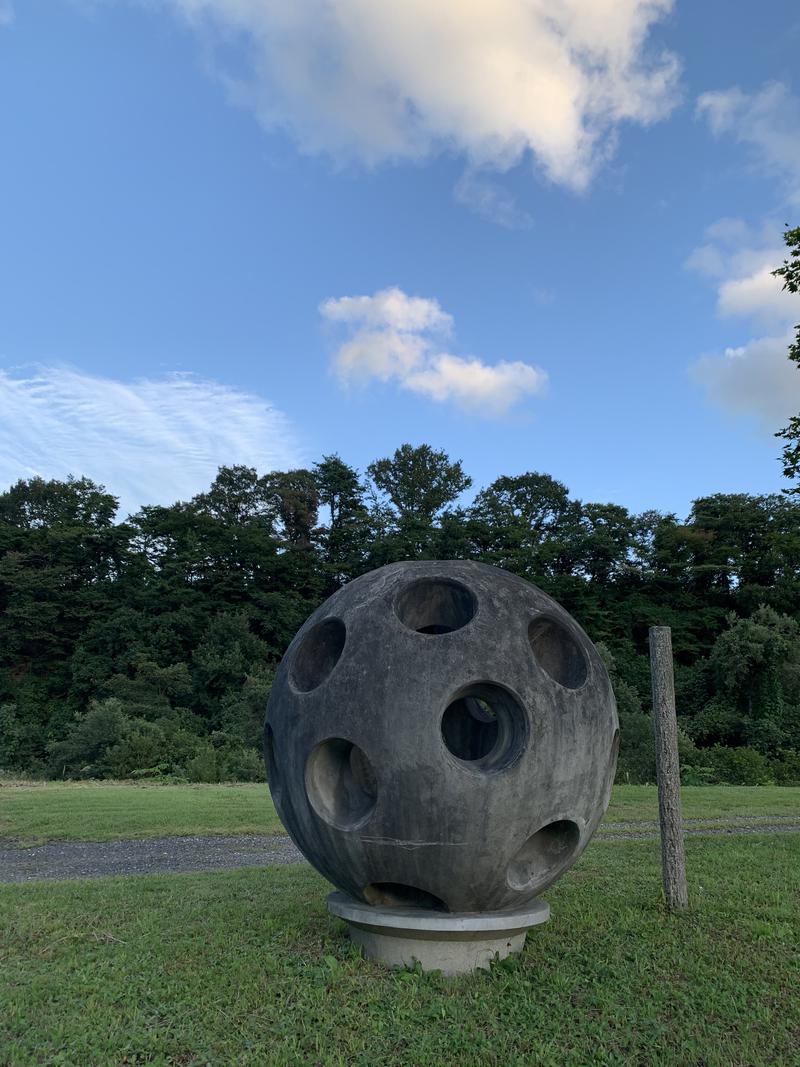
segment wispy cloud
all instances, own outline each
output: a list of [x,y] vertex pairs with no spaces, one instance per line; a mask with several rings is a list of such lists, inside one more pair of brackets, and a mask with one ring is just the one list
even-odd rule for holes
[[343,384],[366,384],[372,380],[393,381],[402,387],[440,403],[452,402],[463,409],[487,418],[500,418],[525,398],[543,393],[547,385],[547,374],[542,369],[521,361],[503,361],[490,365],[473,356],[456,356],[442,350],[443,339],[452,331],[452,318],[432,299],[409,296],[397,287],[379,291],[371,296],[333,298],[321,303],[320,312],[327,320],[345,325],[349,332],[348,339],[338,348],[334,362],[335,372]]
[[678,67],[675,57],[648,44],[651,29],[672,10],[674,0],[562,0],[558,4],[515,0],[408,0],[396,3],[356,0],[160,0],[162,5],[180,12],[207,40],[244,41],[249,70],[229,66],[219,72],[236,102],[252,107],[265,127],[288,129],[305,151],[359,159],[369,164],[396,159],[420,159],[443,150],[464,154],[472,166],[490,166],[505,170],[530,152],[547,178],[571,188],[584,190],[598,166],[613,152],[614,132],[623,122],[649,124],[665,116],[676,102]]
[[11,24],[14,20],[15,14],[12,0],[0,0],[0,28]]
[[739,88],[703,93],[698,100],[696,113],[708,123],[714,135],[728,134],[750,147],[754,164],[759,170],[778,177],[784,182],[788,198],[795,203],[800,202],[800,98],[792,93],[787,85],[780,82],[770,82],[754,93],[745,93]]
[[800,374],[787,355],[792,332],[789,326],[800,318],[800,298],[781,289],[783,283],[771,273],[783,261],[784,249],[776,239],[781,227],[768,223],[758,230],[749,227],[741,219],[722,219],[706,230],[706,241],[691,254],[686,266],[708,279],[716,289],[718,315],[723,318],[738,318],[760,328],[761,334],[729,347],[720,354],[706,354],[691,365],[690,374],[702,386],[713,404],[731,413],[755,415],[766,431],[773,432],[800,409]]
[[553,305],[557,298],[557,294],[554,288],[546,286],[535,286],[532,290],[532,296],[537,305],[543,307],[547,307]]
[[0,371],[0,484],[6,486],[21,478],[35,476],[62,478],[70,474],[90,476],[120,498],[122,512],[136,511],[143,504],[166,503],[189,498],[207,487],[221,464],[244,463],[263,471],[297,466],[302,456],[289,420],[262,398],[212,381],[183,374],[128,382],[90,375],[67,367],[42,366],[23,374]]
[[466,170],[454,187],[455,200],[473,213],[504,228],[511,230],[526,230],[532,228],[534,218],[517,204],[513,195],[496,180],[490,179],[471,170]]

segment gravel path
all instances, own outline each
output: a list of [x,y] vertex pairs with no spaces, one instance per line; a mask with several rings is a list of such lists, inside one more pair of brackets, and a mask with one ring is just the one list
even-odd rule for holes
[[[0,841],[0,883],[21,883],[45,880],[88,879],[111,876],[213,871],[305,862],[302,856],[286,835],[269,836],[191,836],[105,842],[55,842],[31,848],[21,848],[8,841]],[[794,833],[800,832],[800,819],[790,816],[736,817],[686,820],[686,836]],[[658,838],[658,828],[655,822],[636,820],[603,824],[598,840],[649,840]]]
[[303,862],[303,858],[286,835],[270,836],[192,836],[104,842],[54,842],[31,848],[13,847],[9,841],[0,842],[0,883],[21,883],[30,881],[99,878],[108,876],[212,871]]
[[[761,834],[800,833],[800,820],[794,818],[784,821],[784,817],[777,817],[766,822],[746,822],[742,820],[723,822],[708,820],[696,820],[704,825],[692,826],[689,820],[685,821],[684,836],[707,836]],[[596,835],[596,840],[651,840],[658,839],[659,835],[657,824],[651,823],[633,824],[605,824],[605,831]],[[623,825],[626,829],[616,829]]]

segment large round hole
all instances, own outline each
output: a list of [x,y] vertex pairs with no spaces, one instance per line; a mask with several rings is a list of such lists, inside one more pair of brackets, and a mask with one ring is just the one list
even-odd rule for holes
[[305,783],[307,796],[316,813],[328,823],[338,828],[348,830],[360,826],[371,814],[377,800],[377,780],[371,764],[364,751],[350,741],[339,738],[331,738],[315,746],[307,761],[305,771]]
[[552,679],[565,688],[574,689],[580,688],[586,680],[588,672],[587,662],[583,652],[575,639],[565,626],[551,618],[543,616],[533,620],[528,627],[528,637],[532,651],[539,665]]
[[580,833],[578,825],[570,820],[558,820],[543,827],[528,839],[509,864],[507,875],[508,884],[513,889],[523,891],[552,880],[567,867],[579,843]]
[[492,770],[506,766],[518,756],[525,742],[526,730],[526,715],[517,700],[505,689],[489,683],[477,683],[459,692],[448,705],[441,720],[441,731],[444,742],[449,751],[460,760],[482,770]]
[[363,890],[363,896],[369,905],[387,907],[411,907],[439,911],[449,911],[443,900],[426,891],[413,886],[398,883],[384,882],[368,884]]
[[405,626],[419,633],[435,635],[450,633],[463,627],[473,618],[476,608],[474,596],[465,586],[455,581],[434,578],[415,581],[402,590],[395,602],[395,612]]
[[336,618],[329,618],[315,625],[305,636],[295,655],[291,668],[290,678],[294,688],[302,692],[307,692],[316,688],[331,674],[341,656],[346,641],[346,629],[344,623]]

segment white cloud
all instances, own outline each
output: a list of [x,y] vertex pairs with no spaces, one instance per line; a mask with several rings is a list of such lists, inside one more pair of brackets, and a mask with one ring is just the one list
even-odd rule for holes
[[431,357],[425,369],[415,371],[407,376],[403,384],[407,388],[440,402],[453,401],[466,410],[486,417],[497,418],[506,414],[510,408],[526,396],[539,394],[546,388],[547,374],[540,369],[520,361],[504,362],[490,366],[473,357],[463,358],[446,354],[439,354]]
[[46,366],[22,376],[0,370],[0,484],[9,485],[18,479],[38,475],[48,478],[85,475],[103,484],[120,499],[122,512],[133,512],[144,504],[165,504],[188,498],[208,487],[219,465],[241,463],[266,470],[297,466],[300,456],[288,418],[259,397],[208,380],[177,374],[158,379],[143,379],[130,383],[86,374],[70,368]]
[[334,360],[334,369],[343,384],[367,384],[370,380],[395,381],[402,387],[438,402],[453,402],[465,410],[490,418],[499,418],[527,396],[541,394],[547,386],[547,374],[540,368],[518,361],[489,365],[474,357],[460,357],[441,351],[438,337],[451,331],[452,320],[435,300],[408,296],[396,287],[377,292],[372,296],[345,297],[327,300],[320,305],[320,313],[330,321],[346,324],[352,334],[339,348]]
[[475,214],[487,220],[510,230],[529,230],[533,224],[533,217],[518,206],[512,194],[497,182],[467,169],[454,187],[454,195],[457,202],[465,206]]
[[800,98],[792,94],[785,84],[778,82],[766,83],[758,92],[747,94],[738,88],[704,93],[698,98],[697,114],[706,120],[715,135],[730,134],[753,149],[756,162],[764,170],[779,177],[785,182],[790,200],[800,203]]
[[766,432],[773,433],[800,410],[800,373],[795,364],[788,359],[787,352],[792,336],[788,331],[785,335],[759,338],[737,347],[726,349],[723,355],[711,355],[703,357],[694,363],[690,369],[693,379],[705,389],[708,397],[715,405],[731,413],[755,415]]
[[693,251],[685,265],[712,280],[717,288],[717,313],[723,317],[746,317],[756,319],[772,330],[786,324],[800,315],[797,298],[782,289],[782,280],[771,273],[783,262],[785,251],[778,238],[782,227],[768,222],[759,231],[750,227],[741,219],[721,219],[706,230],[706,243]]
[[721,219],[706,231],[706,242],[691,254],[686,265],[712,281],[717,292],[717,312],[722,317],[736,317],[751,320],[770,333],[725,349],[723,354],[705,355],[690,366],[691,377],[704,388],[710,401],[728,412],[754,415],[768,432],[774,432],[800,409],[800,373],[787,354],[792,335],[790,325],[800,318],[800,299],[782,290],[782,280],[770,274],[783,260],[785,250],[774,240],[781,227],[768,222],[757,231],[738,219]]
[[0,0],[0,28],[11,24],[14,20],[15,14],[12,0]]
[[178,11],[211,42],[238,43],[249,72],[226,70],[220,73],[236,102],[252,107],[265,127],[288,129],[304,150],[374,163],[400,159],[418,160],[443,149],[465,155],[472,165],[508,169],[530,151],[549,179],[575,189],[585,188],[597,166],[613,151],[614,129],[624,121],[647,125],[665,116],[675,103],[678,65],[673,55],[648,47],[650,29],[671,12],[675,0],[403,0],[399,2],[356,0],[158,0],[162,5]]
[[725,316],[756,316],[770,320],[792,319],[795,315],[794,302],[789,293],[782,289],[782,282],[771,274],[781,259],[769,258],[764,264],[743,277],[725,280],[719,287],[718,306],[720,313]]
[[428,340],[416,334],[403,332],[390,328],[382,330],[358,330],[352,338],[340,347],[336,359],[336,370],[342,380],[359,382],[365,384],[372,378],[387,382],[393,378],[404,379],[424,363],[429,347]]
[[452,317],[444,312],[436,300],[409,296],[397,287],[389,287],[370,296],[332,298],[322,304],[320,310],[325,317],[333,321],[391,328],[404,331],[430,331],[450,332],[452,325]]

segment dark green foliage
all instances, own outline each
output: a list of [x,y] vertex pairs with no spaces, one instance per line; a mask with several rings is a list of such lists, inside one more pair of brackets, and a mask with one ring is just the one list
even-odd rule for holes
[[729,629],[718,636],[711,651],[709,664],[715,683],[715,694],[691,722],[691,734],[700,742],[719,741],[727,745],[750,745],[766,756],[787,745],[800,747],[798,706],[800,702],[800,623],[767,607],[761,607],[749,618],[738,618],[734,613],[729,616]]
[[771,763],[771,771],[776,784],[788,786],[800,786],[800,751],[796,750],[778,751],[776,758]]
[[470,487],[472,479],[463,472],[460,461],[452,462],[446,453],[424,444],[417,448],[405,443],[390,458],[378,459],[367,468],[373,484],[374,518],[385,543],[383,549],[386,556],[381,562],[413,558],[436,558],[437,521],[465,490]]
[[[0,497],[0,767],[53,776],[183,777],[196,781],[255,780],[263,777],[259,751],[262,716],[275,668],[302,621],[336,588],[378,565],[407,558],[470,558],[501,566],[532,580],[558,599],[603,647],[616,690],[621,722],[619,781],[654,780],[647,632],[652,623],[673,628],[682,761],[686,781],[737,781],[762,776],[787,784],[800,778],[800,501],[776,495],[719,494],[696,500],[686,521],[653,511],[633,516],[623,506],[574,500],[565,485],[538,471],[497,479],[468,505],[458,502],[471,481],[458,462],[429,446],[404,445],[371,465],[365,478],[335,455],[326,456],[311,469],[263,474],[244,466],[222,467],[206,493],[168,507],[146,507],[123,522],[115,522],[117,500],[87,479],[20,481]],[[748,751],[725,762],[730,748]]]
[[[635,784],[656,783],[655,741],[653,724],[650,714],[644,711],[638,691],[620,676],[617,661],[604,642],[599,642],[597,647],[609,671],[617,702],[620,727],[620,743],[616,779],[617,783]],[[691,777],[699,756],[698,750],[683,729],[679,727],[678,741],[681,769]]]
[[93,701],[85,714],[78,716],[64,739],[50,744],[50,754],[51,770],[64,776],[83,775],[90,777],[101,777],[112,774],[112,753],[130,730],[130,720],[124,715],[120,701],[110,699],[102,702]]
[[711,770],[711,781],[735,785],[763,785],[772,784],[772,779],[769,761],[762,753],[753,748],[746,746],[732,748],[719,745],[715,745],[704,754],[704,758]]
[[[785,491],[790,494],[796,495],[800,494],[800,414],[791,418],[787,426],[776,434],[787,442],[783,449],[783,460],[784,474],[796,484]],[[782,266],[773,272],[776,276],[783,277],[783,288],[794,294],[800,293],[800,227],[785,230],[784,239],[790,254]],[[795,340],[789,345],[788,358],[797,364],[800,371],[800,323],[797,324]]]

